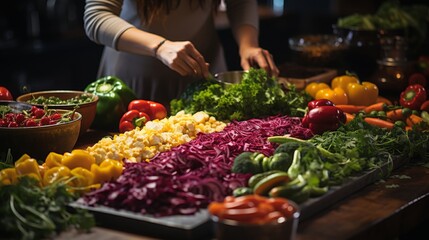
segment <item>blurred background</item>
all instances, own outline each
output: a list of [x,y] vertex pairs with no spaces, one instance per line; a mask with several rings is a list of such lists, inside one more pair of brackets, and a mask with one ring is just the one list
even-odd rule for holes
[[[84,0],[21,0],[17,1],[3,1],[0,11],[0,68],[1,72],[0,85],[6,86],[15,97],[29,91],[60,89],[82,90],[85,86],[96,79],[98,65],[102,50],[102,46],[93,43],[84,35],[83,22]],[[374,13],[382,1],[378,0],[364,0],[358,1],[334,0],[259,0],[260,30],[260,45],[274,54],[275,61],[280,65],[286,62],[293,61],[291,51],[288,44],[288,38],[301,34],[333,34],[332,25],[336,23],[338,18],[355,13]],[[230,70],[240,69],[236,46],[224,15],[221,13],[216,19],[218,30],[224,45],[228,66]],[[426,0],[419,1],[401,1],[405,4],[428,4]],[[427,42],[422,52],[428,52]]]

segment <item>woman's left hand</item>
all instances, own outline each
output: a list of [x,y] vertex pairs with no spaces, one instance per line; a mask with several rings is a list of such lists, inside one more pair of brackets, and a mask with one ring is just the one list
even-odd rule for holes
[[262,69],[266,70],[269,75],[277,77],[279,74],[279,70],[276,65],[273,59],[273,57],[268,50],[263,49],[258,47],[250,47],[243,50],[241,52],[241,65],[244,70],[247,70],[252,67],[258,67]]

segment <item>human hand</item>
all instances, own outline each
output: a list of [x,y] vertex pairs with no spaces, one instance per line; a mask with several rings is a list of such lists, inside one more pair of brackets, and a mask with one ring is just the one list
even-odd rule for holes
[[265,70],[269,75],[277,77],[279,74],[279,70],[276,65],[271,54],[270,55],[269,51],[261,48],[254,47],[250,47],[243,50],[242,49],[240,53],[241,59],[241,65],[244,70],[247,70],[252,67],[258,67]]
[[208,65],[205,61],[204,57],[200,53],[194,46],[191,42],[187,41],[167,41],[159,47],[157,51],[156,57],[160,60],[167,66],[171,69],[177,72],[183,76],[191,76],[208,78],[209,74]]

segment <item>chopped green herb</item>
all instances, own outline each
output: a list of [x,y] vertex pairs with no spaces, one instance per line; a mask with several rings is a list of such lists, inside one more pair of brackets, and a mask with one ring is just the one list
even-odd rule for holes
[[35,179],[28,177],[22,177],[16,185],[6,185],[0,186],[0,200],[2,203],[0,206],[0,223],[2,227],[0,229],[0,236],[4,239],[43,239],[50,238],[60,232],[73,227],[80,231],[87,231],[96,224],[92,215],[86,211],[82,210],[77,210],[73,212],[67,209],[67,205],[77,198],[69,192],[65,183],[60,182],[44,187],[40,187]]

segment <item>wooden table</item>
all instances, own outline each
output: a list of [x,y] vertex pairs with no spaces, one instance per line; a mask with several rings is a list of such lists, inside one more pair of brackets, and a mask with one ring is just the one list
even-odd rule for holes
[[[389,178],[370,185],[337,202],[306,220],[299,223],[296,240],[334,239],[429,239],[429,232],[424,231],[429,225],[429,168],[424,166],[408,164],[393,171]],[[78,234],[74,232],[68,232],[61,235],[59,239],[154,239],[148,237],[96,227],[90,234]],[[79,139],[77,147],[86,147],[109,133],[88,132]],[[417,238],[417,233],[425,237]]]

